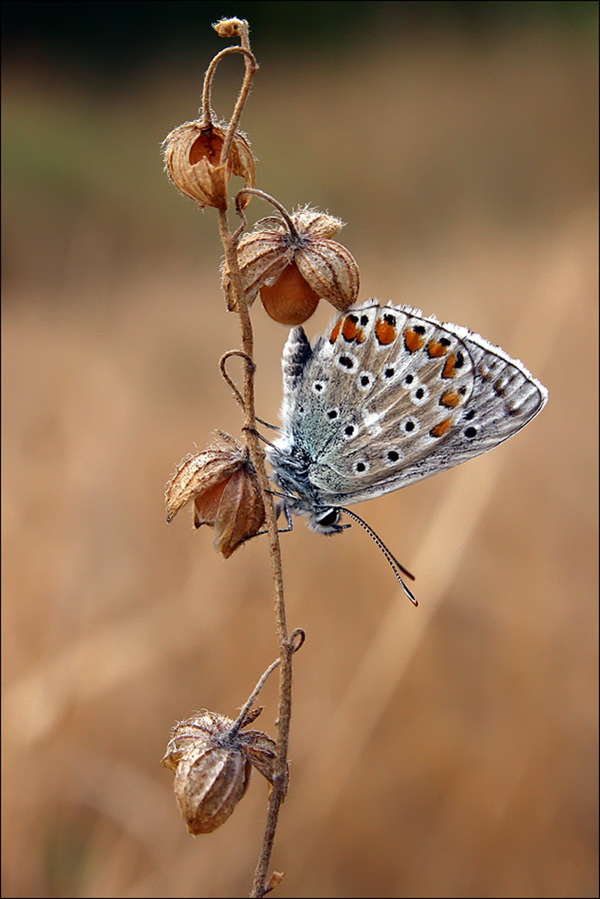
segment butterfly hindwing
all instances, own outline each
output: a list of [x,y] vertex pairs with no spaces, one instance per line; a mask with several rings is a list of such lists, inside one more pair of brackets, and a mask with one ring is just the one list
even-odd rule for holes
[[321,505],[350,504],[381,495],[451,467],[489,450],[518,431],[543,407],[547,392],[522,365],[465,328],[441,323],[407,306],[380,306],[371,302],[344,315],[311,351],[302,328],[292,331],[284,355],[284,437],[313,461],[308,475],[312,493]]

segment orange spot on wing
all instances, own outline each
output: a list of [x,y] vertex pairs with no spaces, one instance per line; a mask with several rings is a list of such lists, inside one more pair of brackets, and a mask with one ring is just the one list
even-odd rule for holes
[[443,421],[435,426],[430,430],[430,436],[438,438],[443,437],[452,426],[452,419],[448,418]]
[[425,342],[424,337],[414,330],[409,328],[404,333],[404,340],[406,348],[409,352],[413,353],[422,348]]
[[449,378],[454,377],[455,373],[455,368],[457,360],[457,354],[451,353],[448,357],[445,363],[442,373],[442,378]]
[[359,343],[363,343],[365,338],[363,329],[357,326],[356,320],[355,322],[352,316],[348,316],[343,320],[342,335],[348,342],[355,340]]
[[444,393],[440,399],[440,404],[450,408],[453,408],[457,406],[461,403],[462,399],[461,395],[455,391],[449,390]]
[[340,319],[335,325],[330,334],[329,339],[331,343],[335,343],[340,333],[342,325],[343,319]]
[[393,344],[397,337],[397,329],[384,318],[377,320],[375,328],[377,338],[380,344],[385,345]]
[[428,345],[427,349],[428,355],[432,358],[437,358],[442,356],[447,353],[447,347],[438,341],[434,340],[431,340]]

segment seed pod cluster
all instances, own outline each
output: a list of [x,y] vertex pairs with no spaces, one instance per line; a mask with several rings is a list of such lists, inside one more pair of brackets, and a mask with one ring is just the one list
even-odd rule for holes
[[180,464],[166,491],[167,519],[168,523],[184,505],[192,501],[194,505],[194,524],[197,529],[204,524],[215,528],[214,548],[227,558],[245,541],[259,532],[265,521],[265,510],[255,470],[250,459],[248,449],[228,434],[221,432],[221,443],[185,458]]
[[[276,742],[261,731],[242,731],[231,719],[216,713],[205,710],[176,725],[172,732],[162,764],[175,773],[174,785],[176,800],[189,831],[195,835],[212,832],[228,819],[248,788],[252,767],[256,768],[269,782],[273,780],[276,752]],[[242,727],[251,722],[256,715],[247,716]]]
[[[326,300],[339,311],[344,311],[356,302],[359,286],[359,269],[352,255],[343,245],[331,239],[344,226],[340,219],[304,206],[287,216],[276,214],[260,220],[251,231],[240,239],[237,250],[240,270],[248,301],[251,305],[259,294],[265,310],[274,320],[287,325],[299,325],[312,315],[321,299]],[[230,306],[234,304],[228,272],[224,270],[223,284]]]

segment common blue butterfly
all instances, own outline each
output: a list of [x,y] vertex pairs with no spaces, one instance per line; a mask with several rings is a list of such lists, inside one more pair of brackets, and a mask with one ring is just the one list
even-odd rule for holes
[[310,527],[321,534],[334,534],[345,528],[340,522],[342,510],[366,528],[384,551],[410,598],[415,601],[395,566],[402,568],[364,521],[344,507],[391,492],[459,464],[498,445],[524,427],[547,403],[547,391],[522,364],[464,327],[438,321],[409,306],[379,305],[374,299],[345,313],[312,348],[302,327],[292,328],[283,353],[282,435],[266,450],[281,497],[279,508],[291,522],[291,513],[306,516]]

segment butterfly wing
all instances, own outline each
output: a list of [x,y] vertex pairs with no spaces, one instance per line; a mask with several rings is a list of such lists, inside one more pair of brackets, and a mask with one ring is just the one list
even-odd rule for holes
[[350,504],[387,493],[463,462],[498,445],[523,427],[543,406],[548,396],[544,388],[519,362],[464,328],[439,322],[407,306],[381,306],[371,303],[343,316],[309,354],[304,350],[301,368],[296,367],[294,383],[289,382],[284,421],[291,441],[313,460],[308,476],[314,496],[323,506]]

